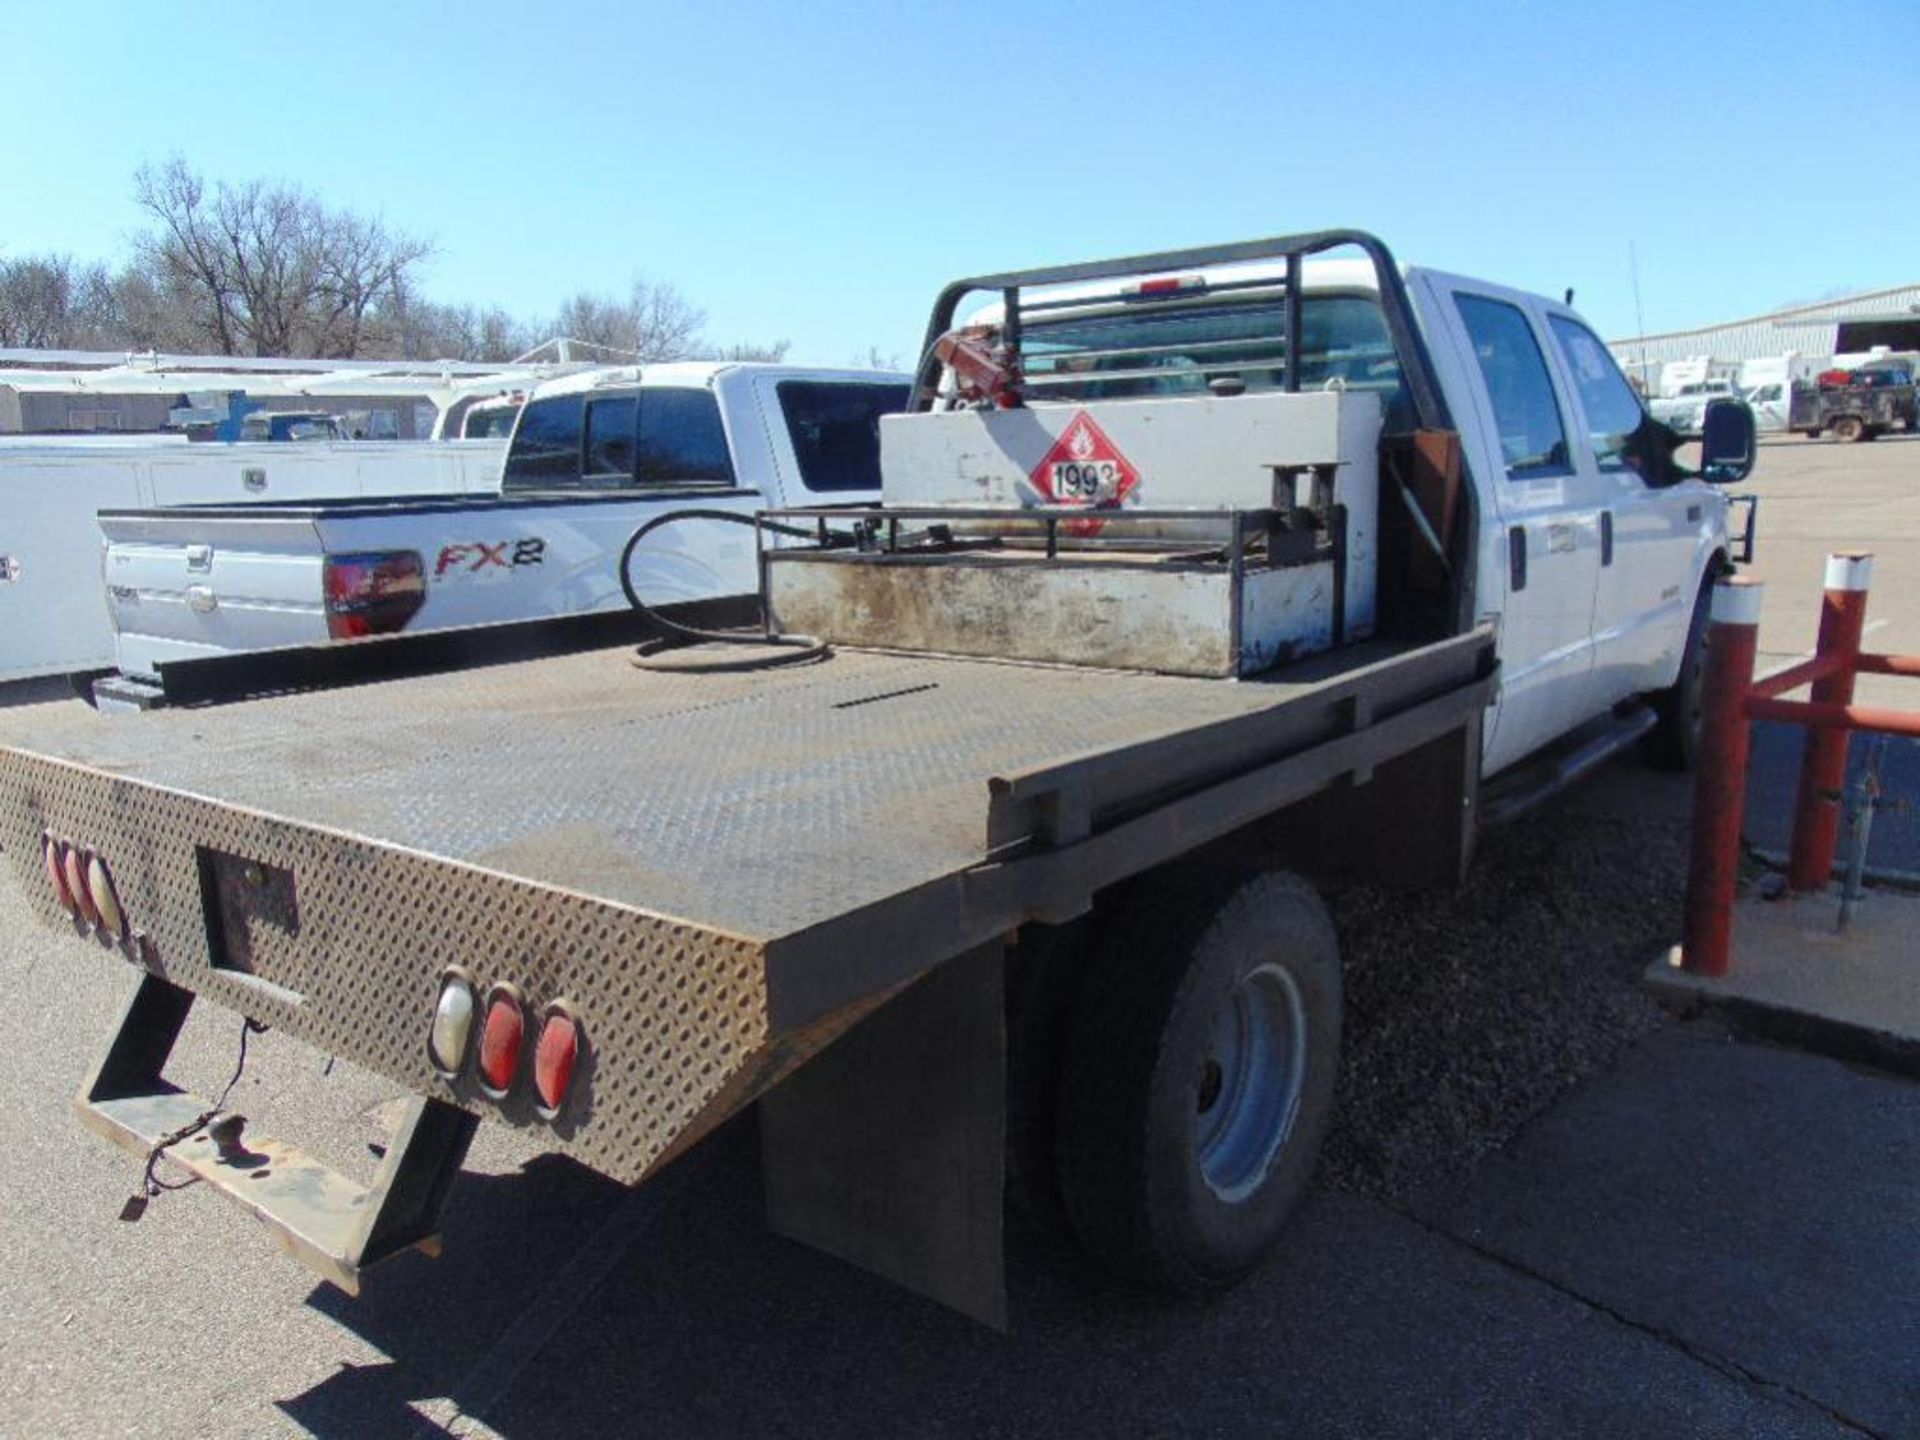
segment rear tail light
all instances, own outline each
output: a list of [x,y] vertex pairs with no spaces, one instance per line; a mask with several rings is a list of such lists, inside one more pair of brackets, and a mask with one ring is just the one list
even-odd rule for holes
[[77,917],[80,913],[80,906],[68,878],[66,860],[70,846],[65,842],[54,839],[51,835],[43,836],[43,857],[46,873],[59,903],[64,910]]
[[86,892],[98,916],[98,923],[103,933],[116,940],[127,939],[127,919],[106,861],[97,853],[89,856],[85,870]]
[[436,1070],[445,1078],[454,1079],[464,1067],[471,1041],[477,1001],[473,983],[465,972],[454,967],[444,974],[428,1036],[429,1057]]
[[63,846],[63,865],[68,891],[76,905],[78,915],[90,926],[99,927],[103,920],[88,887],[88,868],[92,857],[89,852],[76,845]]
[[509,985],[497,984],[489,992],[479,1048],[479,1081],[481,1090],[493,1099],[502,1099],[513,1086],[521,1064],[526,1028],[525,1013],[518,991]]
[[395,633],[403,630],[425,602],[425,568],[419,552],[389,551],[327,556],[323,565],[323,588],[329,635],[337,640]]
[[563,1002],[555,1001],[547,1007],[535,1051],[534,1076],[538,1112],[545,1118],[553,1119],[565,1106],[579,1057],[582,1041],[580,1026],[570,1008]]

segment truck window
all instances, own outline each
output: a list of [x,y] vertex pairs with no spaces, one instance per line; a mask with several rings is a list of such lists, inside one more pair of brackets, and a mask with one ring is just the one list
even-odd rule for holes
[[1603,344],[1586,326],[1565,316],[1551,315],[1548,322],[1573,379],[1590,432],[1589,438],[1600,468],[1610,470],[1626,468],[1625,452],[1629,440],[1646,418],[1638,399]]
[[1564,424],[1544,357],[1525,314],[1515,305],[1485,297],[1457,294],[1456,305],[1469,334],[1492,404],[1509,478],[1520,479],[1568,473],[1569,454]]
[[526,405],[515,430],[503,472],[503,488],[544,488],[577,485],[580,477],[583,410],[583,395],[576,393],[537,398]]
[[635,469],[638,416],[638,395],[631,393],[617,395],[595,396],[588,401],[585,414],[584,477],[588,483],[631,484]]
[[908,385],[786,380],[777,383],[776,390],[803,486],[810,491],[879,490],[880,483],[879,417],[904,410],[909,397]]
[[[1283,306],[1278,297],[1204,302],[1176,299],[1136,302],[1124,312],[1027,324],[1021,341],[1027,374],[1037,399],[1089,399],[1205,393],[1213,378],[1238,379],[1250,391],[1279,389],[1285,384],[1286,365]],[[1300,388],[1317,388],[1331,383],[1383,394],[1389,431],[1410,428],[1411,420],[1398,362],[1377,301],[1371,294],[1307,294],[1301,308]]]
[[734,483],[734,473],[730,451],[716,398],[710,390],[683,388],[649,388],[642,392],[639,406],[637,479],[640,484]]

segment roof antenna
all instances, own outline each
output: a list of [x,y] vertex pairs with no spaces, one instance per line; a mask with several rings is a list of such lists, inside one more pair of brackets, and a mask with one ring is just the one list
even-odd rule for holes
[[1569,308],[1573,307],[1575,291],[1573,287],[1566,287],[1564,294],[1563,304]]

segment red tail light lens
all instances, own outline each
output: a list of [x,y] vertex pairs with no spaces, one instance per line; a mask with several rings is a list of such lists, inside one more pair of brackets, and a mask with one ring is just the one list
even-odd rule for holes
[[68,891],[76,905],[79,916],[90,926],[100,926],[102,918],[89,890],[87,870],[91,854],[76,845],[68,845],[63,848],[63,865]]
[[77,916],[81,911],[67,874],[66,859],[70,847],[65,842],[57,840],[49,835],[43,837],[43,857],[46,873],[61,906],[69,913]]
[[578,1022],[564,1003],[556,1002],[548,1007],[536,1047],[534,1066],[534,1080],[540,1114],[550,1119],[557,1115],[566,1103],[581,1048],[581,1034]]
[[401,632],[424,604],[426,587],[423,558],[413,550],[331,555],[324,561],[323,584],[329,635],[338,640]]
[[494,1099],[503,1098],[513,1085],[520,1067],[526,1028],[524,1011],[517,992],[509,986],[497,985],[490,993],[480,1041],[479,1076],[482,1090]]

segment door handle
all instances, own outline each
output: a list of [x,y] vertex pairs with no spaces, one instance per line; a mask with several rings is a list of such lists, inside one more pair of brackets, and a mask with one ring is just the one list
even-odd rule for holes
[[1518,592],[1525,589],[1527,581],[1527,536],[1524,526],[1515,525],[1509,531],[1510,591]]
[[1601,566],[1609,566],[1613,563],[1614,553],[1614,525],[1612,511],[1603,510],[1600,515]]

